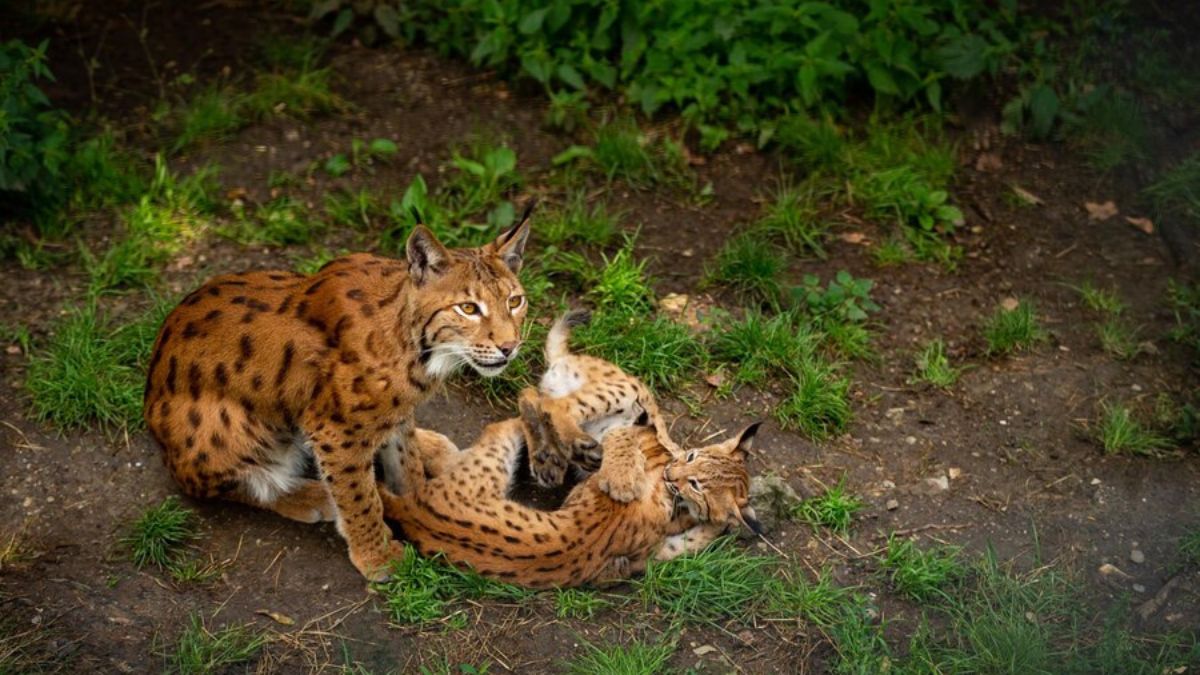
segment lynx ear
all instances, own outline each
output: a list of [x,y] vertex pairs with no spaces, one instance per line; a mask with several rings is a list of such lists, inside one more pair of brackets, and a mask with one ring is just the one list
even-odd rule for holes
[[420,286],[435,276],[442,274],[446,269],[449,258],[449,252],[437,239],[433,233],[423,225],[417,225],[409,236],[406,246],[406,253],[409,266],[409,273],[415,284]]
[[730,454],[732,456],[740,461],[745,461],[753,447],[753,441],[761,425],[761,422],[755,422],[743,429],[735,439],[731,439]]
[[519,272],[523,263],[523,255],[530,231],[529,220],[537,200],[531,200],[527,205],[519,222],[492,242],[491,247],[496,255],[501,258],[507,267],[515,274]]

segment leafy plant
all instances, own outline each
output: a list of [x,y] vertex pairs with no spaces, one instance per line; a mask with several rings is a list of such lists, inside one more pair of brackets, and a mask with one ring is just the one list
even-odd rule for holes
[[34,212],[51,211],[65,199],[66,188],[64,172],[70,156],[68,123],[65,115],[53,107],[39,85],[39,81],[54,81],[54,77],[46,63],[49,42],[43,41],[33,48],[18,39],[0,43],[0,206],[12,202]]
[[794,289],[793,295],[797,303],[811,315],[832,321],[856,323],[865,321],[871,312],[880,311],[880,306],[871,299],[870,292],[874,283],[871,279],[856,279],[848,271],[840,270],[823,289],[816,275],[805,275],[801,285]]

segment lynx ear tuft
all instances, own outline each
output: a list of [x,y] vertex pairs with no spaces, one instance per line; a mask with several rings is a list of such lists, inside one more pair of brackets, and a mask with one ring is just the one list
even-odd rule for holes
[[406,254],[409,265],[410,276],[418,286],[422,285],[432,278],[443,273],[448,265],[449,257],[449,252],[437,239],[435,235],[424,225],[417,225],[409,236],[406,246]]
[[491,245],[495,253],[515,275],[519,272],[523,263],[523,255],[530,231],[529,221],[533,210],[536,205],[536,200],[529,200],[520,220],[511,228],[497,238]]

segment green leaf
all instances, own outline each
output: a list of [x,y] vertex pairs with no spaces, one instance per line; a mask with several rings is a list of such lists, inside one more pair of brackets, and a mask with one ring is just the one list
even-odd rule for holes
[[374,9],[374,17],[377,23],[386,35],[394,39],[400,37],[399,20],[399,15],[391,5],[381,4]]
[[369,144],[368,149],[372,154],[390,156],[394,155],[399,151],[396,143],[389,139],[383,138],[375,138]]
[[324,167],[326,172],[335,177],[339,177],[347,173],[351,168],[351,163],[345,154],[340,153],[332,156],[325,162]]
[[558,166],[572,162],[581,159],[594,157],[594,152],[591,147],[580,145],[572,145],[555,156],[552,160],[553,166]]
[[538,32],[541,28],[549,8],[545,7],[532,11],[523,16],[518,25],[518,30],[525,35],[530,35]]
[[341,10],[338,14],[334,22],[331,33],[335,37],[344,32],[352,24],[354,17],[354,10],[348,7]]
[[878,92],[891,95],[900,95],[900,91],[892,75],[887,68],[877,64],[872,64],[867,66],[867,71],[868,79],[873,88]]
[[579,71],[569,64],[563,63],[558,66],[556,73],[561,80],[573,87],[580,90],[584,89],[586,86]]
[[951,40],[936,51],[937,56],[943,70],[953,77],[964,80],[973,78],[981,74],[987,66],[986,55],[989,45],[983,38],[975,34],[965,34]]
[[1035,137],[1043,138],[1049,135],[1055,120],[1060,110],[1060,105],[1058,97],[1054,90],[1048,85],[1043,84],[1036,87],[1031,93],[1029,103],[1031,118],[1032,132]]

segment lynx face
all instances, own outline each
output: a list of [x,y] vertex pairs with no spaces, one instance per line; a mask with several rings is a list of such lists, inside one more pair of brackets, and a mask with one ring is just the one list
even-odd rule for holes
[[663,477],[668,489],[699,522],[731,525],[741,524],[756,532],[760,530],[755,514],[749,503],[749,474],[744,464],[759,424],[753,424],[735,437],[719,444],[688,450],[665,467]]

